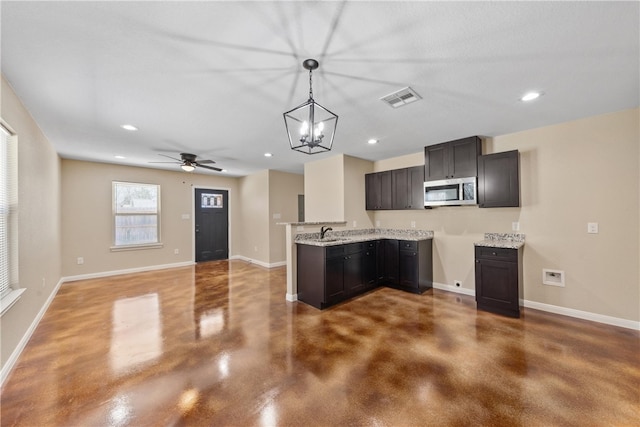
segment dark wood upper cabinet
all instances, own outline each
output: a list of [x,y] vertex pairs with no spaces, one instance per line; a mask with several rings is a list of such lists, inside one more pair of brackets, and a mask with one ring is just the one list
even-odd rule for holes
[[519,152],[516,150],[510,151],[480,156],[478,162],[478,203],[480,208],[509,207],[520,207],[519,176]]
[[416,209],[424,209],[424,198],[423,194],[424,188],[424,168],[420,166],[392,170],[393,205],[393,210]]
[[481,152],[481,142],[480,138],[475,136],[465,138],[425,147],[425,156],[424,181],[430,181],[455,178],[460,178],[477,176],[478,172],[478,167],[477,162]]
[[366,210],[378,210],[393,209],[393,204],[392,175],[392,171],[381,172],[366,174],[365,176]]

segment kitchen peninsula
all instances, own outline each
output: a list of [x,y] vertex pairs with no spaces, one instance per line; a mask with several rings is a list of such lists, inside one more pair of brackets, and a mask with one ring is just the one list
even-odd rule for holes
[[432,288],[433,278],[432,255],[432,246],[433,232],[423,230],[373,229],[339,231],[325,234],[324,227],[321,233],[302,233],[297,235],[295,241],[297,248],[297,298],[301,301],[321,309],[346,300],[381,285],[388,286],[414,293],[421,293]]

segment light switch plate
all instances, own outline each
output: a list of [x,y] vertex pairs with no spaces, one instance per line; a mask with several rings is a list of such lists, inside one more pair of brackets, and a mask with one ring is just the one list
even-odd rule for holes
[[587,226],[587,232],[590,234],[598,234],[599,232],[599,228],[598,223],[588,223]]

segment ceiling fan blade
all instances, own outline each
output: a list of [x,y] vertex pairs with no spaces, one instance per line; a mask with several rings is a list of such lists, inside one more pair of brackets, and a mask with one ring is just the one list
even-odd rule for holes
[[181,163],[182,161],[183,160],[179,159],[163,154],[158,154],[161,156],[166,157],[170,159],[174,160]]
[[199,167],[206,169],[212,170],[220,172],[223,170],[221,169],[216,167],[203,165],[198,162],[199,163],[195,163],[196,166]]
[[176,162],[160,161],[161,162],[155,161],[151,161],[153,162],[147,162],[150,163],[154,163],[171,164],[182,164],[182,162]]
[[196,161],[200,164],[211,164],[216,163],[215,161],[211,160],[198,160]]

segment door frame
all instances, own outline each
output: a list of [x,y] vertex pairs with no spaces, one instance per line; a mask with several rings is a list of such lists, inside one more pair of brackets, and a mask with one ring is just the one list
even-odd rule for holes
[[196,249],[195,244],[195,202],[196,198],[195,194],[197,189],[208,190],[223,190],[228,192],[228,249],[229,247],[228,259],[232,259],[232,250],[233,252],[232,243],[232,220],[233,216],[232,211],[232,204],[230,203],[232,191],[229,187],[191,184],[191,225],[190,229],[191,239],[191,261],[195,264]]

